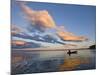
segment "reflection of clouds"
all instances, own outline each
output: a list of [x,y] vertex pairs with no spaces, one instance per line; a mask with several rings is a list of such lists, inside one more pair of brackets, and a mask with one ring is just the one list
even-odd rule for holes
[[14,55],[12,58],[12,64],[17,63],[23,61],[23,57],[19,55],[18,56]]
[[38,58],[43,59],[47,59],[60,58],[65,56],[63,55],[67,54],[63,51],[42,51],[38,54],[40,54],[40,57]]
[[82,50],[84,51],[79,50],[78,52],[78,56],[85,57],[85,58],[90,57],[88,58],[93,57],[94,54],[92,53],[90,49],[86,49],[88,50]]
[[[81,69],[80,70],[85,68],[86,69],[90,69],[95,68],[94,65],[96,64],[92,64],[96,61],[90,61],[94,59],[95,58],[91,56],[91,57],[87,55],[87,57],[84,56],[86,56],[85,54],[81,55],[78,56],[78,54],[74,54],[78,57],[72,56],[66,56],[66,54],[63,50],[62,53],[60,52],[51,51],[51,53],[46,51],[45,52],[41,51],[26,52],[20,51],[21,52],[17,51],[18,52],[17,55],[15,51],[12,52],[15,52],[11,55],[13,55],[12,58],[12,63],[13,67],[12,71],[13,70],[12,72],[16,73],[20,73],[20,71],[21,69],[21,73],[25,73],[32,72],[30,73],[39,72],[45,72],[56,71],[60,71],[58,70],[62,71],[75,70]],[[80,50],[83,52],[87,52],[83,50],[84,51]],[[45,56],[40,56],[43,55]]]
[[65,70],[72,70],[76,69],[79,65],[84,64],[89,64],[89,62],[90,62],[88,58],[83,59],[81,58],[72,58],[66,59],[65,57],[64,62],[64,63],[60,65],[59,69],[62,71]]

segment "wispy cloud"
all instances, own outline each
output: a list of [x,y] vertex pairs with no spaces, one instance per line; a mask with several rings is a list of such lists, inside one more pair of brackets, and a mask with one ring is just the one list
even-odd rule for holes
[[67,41],[83,41],[87,40],[87,38],[83,36],[77,36],[74,34],[65,30],[64,27],[64,26],[57,28],[57,34],[62,40]]
[[12,35],[22,32],[22,29],[16,25],[11,25],[11,33]]
[[20,6],[22,10],[25,14],[26,15],[26,19],[30,21],[33,26],[34,24],[34,27],[38,28],[36,29],[41,29],[41,30],[49,28],[49,29],[54,28],[55,28],[55,23],[53,19],[49,13],[47,12],[49,11],[43,10],[39,10],[41,11],[35,10],[33,10],[26,5],[22,3],[20,3]]
[[45,31],[45,29],[52,29],[52,28],[56,30],[56,34],[55,35],[57,34],[58,37],[62,39],[60,40],[67,41],[82,41],[87,40],[87,38],[83,36],[78,36],[70,32],[66,31],[65,27],[64,26],[58,27],[55,23],[55,22],[52,17],[47,10],[40,10],[36,11],[38,10],[33,10],[24,3],[19,3],[22,10],[25,14],[26,16],[26,20],[27,18],[28,22],[29,20],[33,27],[34,27],[40,31]]

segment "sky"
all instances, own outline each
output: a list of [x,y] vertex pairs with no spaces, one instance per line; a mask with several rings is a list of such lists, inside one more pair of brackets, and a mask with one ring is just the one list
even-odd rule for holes
[[[47,10],[49,13],[53,18],[57,26],[64,26],[66,30],[80,36],[81,34],[81,36],[85,36],[94,41],[95,41],[95,34],[96,18],[96,7],[94,6],[79,5],[67,4],[63,4],[47,3],[32,2],[28,2],[25,4],[31,8],[31,9],[36,10]],[[12,2],[11,16],[12,20],[11,23],[17,25],[22,26],[20,27],[25,27],[28,23],[24,18],[23,20],[22,14],[23,16],[21,8],[19,6],[16,2]]]

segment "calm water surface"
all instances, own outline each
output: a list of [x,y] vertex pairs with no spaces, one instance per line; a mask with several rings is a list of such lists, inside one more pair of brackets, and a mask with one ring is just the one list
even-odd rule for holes
[[12,74],[19,74],[32,73],[47,72],[60,71],[64,71],[79,70],[91,69],[95,69],[95,57],[96,59],[95,54],[96,54],[95,50],[92,50],[88,49],[86,50],[78,50],[76,54],[72,54],[69,56],[70,55],[66,53],[69,51],[36,51],[28,52],[14,51],[12,54]]

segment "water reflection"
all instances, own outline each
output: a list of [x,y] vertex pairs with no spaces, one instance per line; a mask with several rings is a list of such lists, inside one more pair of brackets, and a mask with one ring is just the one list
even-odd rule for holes
[[72,58],[66,59],[65,57],[64,62],[64,63],[60,65],[59,69],[62,71],[65,70],[72,70],[76,69],[79,65],[84,64],[89,64],[90,60],[89,59],[85,59],[85,60],[81,58]]
[[95,50],[91,51],[93,50],[78,50],[78,53],[74,53],[69,56],[68,53],[68,51],[41,51],[25,52],[15,52],[15,50],[12,54],[12,73],[22,74],[27,73],[32,73],[45,72],[60,71],[78,70],[91,69],[95,69]]

